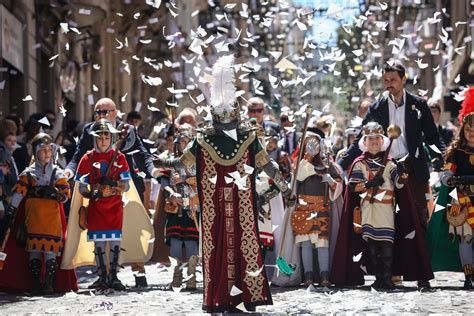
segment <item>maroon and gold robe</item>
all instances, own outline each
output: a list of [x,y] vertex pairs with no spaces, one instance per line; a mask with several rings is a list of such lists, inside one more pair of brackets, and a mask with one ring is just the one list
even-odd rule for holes
[[[181,157],[181,161],[187,168],[196,165],[198,181],[198,191],[202,213],[202,243],[204,286],[204,296],[203,309],[209,312],[216,312],[232,309],[243,302],[247,308],[260,305],[272,304],[272,300],[267,279],[263,265],[263,258],[259,249],[255,181],[255,172],[249,173],[249,167],[256,168],[267,164],[270,160],[256,137],[255,132],[251,131],[244,134],[238,134],[238,141],[224,135],[214,135],[210,136],[199,134],[192,144]],[[242,181],[234,180],[230,173],[237,171]],[[243,293],[236,295],[230,295],[234,286]]]

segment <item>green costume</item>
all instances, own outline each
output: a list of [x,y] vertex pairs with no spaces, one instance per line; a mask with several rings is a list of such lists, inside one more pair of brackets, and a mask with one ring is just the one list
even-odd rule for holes
[[443,185],[442,185],[440,189],[436,204],[445,207],[444,209],[434,212],[430,220],[426,237],[431,258],[431,262],[433,271],[449,271],[462,272],[463,270],[459,256],[459,238],[457,235],[453,240],[449,235],[449,224],[446,218],[446,205],[451,202],[451,198],[448,193],[453,189]]

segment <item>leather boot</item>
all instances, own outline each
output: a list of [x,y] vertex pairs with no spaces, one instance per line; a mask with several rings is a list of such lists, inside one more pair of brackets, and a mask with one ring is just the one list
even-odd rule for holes
[[382,272],[382,279],[383,283],[382,286],[384,289],[391,290],[395,289],[395,286],[392,281],[392,275],[393,253],[393,246],[392,244],[388,242],[384,242],[381,246],[381,260],[383,269]]
[[110,266],[109,283],[109,287],[113,288],[114,290],[121,291],[125,290],[126,288],[118,278],[117,276],[118,270],[118,263],[120,251],[120,247],[119,246],[115,246],[113,250],[111,250],[112,254],[112,261]]
[[329,272],[327,271],[322,271],[320,274],[320,280],[319,285],[322,287],[328,287],[332,284],[331,283],[329,280]]
[[467,290],[473,289],[473,284],[474,270],[472,265],[468,264],[464,265],[465,280],[464,284],[463,289],[469,289]]
[[382,277],[381,260],[379,255],[379,251],[378,242],[369,239],[368,245],[368,249],[369,257],[372,267],[375,278],[375,282],[371,284],[371,288],[377,289],[381,288],[383,284]]
[[96,261],[97,267],[98,278],[94,283],[89,286],[88,285],[88,289],[95,289],[104,290],[108,288],[107,279],[107,269],[104,260],[103,255],[106,253],[102,251],[101,247],[97,247],[94,253],[96,257]]
[[49,294],[53,294],[54,292],[54,281],[58,266],[57,262],[55,258],[51,259],[50,259],[45,262],[45,269],[46,271],[44,284],[43,289],[43,293],[48,295]]
[[308,272],[305,272],[304,277],[304,286],[306,287],[314,284],[314,275],[312,271]]
[[148,287],[148,285],[147,281],[146,276],[142,275],[140,276],[136,275],[134,276],[135,280],[135,287],[140,288],[144,288]]
[[39,259],[31,259],[33,260],[29,260],[28,267],[32,277],[32,281],[33,285],[32,287],[31,294],[34,296],[40,295],[42,291],[41,286],[41,282],[40,278],[42,266],[42,261]]
[[182,284],[183,275],[181,267],[182,262],[181,261],[177,259],[177,264],[174,268],[173,274],[173,278],[171,283],[171,287],[174,288],[179,288],[183,285]]
[[189,279],[186,282],[186,289],[189,290],[196,290],[197,285],[196,276],[196,270],[198,259],[199,258],[195,255],[194,255],[189,258],[188,263],[187,275]]

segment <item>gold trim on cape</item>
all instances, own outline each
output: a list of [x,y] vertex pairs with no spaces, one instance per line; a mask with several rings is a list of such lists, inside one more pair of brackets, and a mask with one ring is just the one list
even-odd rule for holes
[[202,207],[202,250],[203,256],[204,280],[204,304],[206,304],[209,293],[211,279],[210,276],[210,259],[215,247],[213,244],[211,230],[216,217],[216,213],[212,196],[216,189],[215,184],[210,181],[210,178],[214,177],[216,173],[214,162],[207,151],[203,150],[202,152],[205,163],[205,165],[201,183],[203,200]]
[[[255,272],[261,269],[258,263],[258,259],[260,252],[258,239],[254,229],[256,224],[252,204],[251,190],[238,190],[239,198],[239,220],[242,233],[240,247],[243,257],[246,263],[244,282],[247,284],[247,288],[251,296],[251,302],[267,300],[267,298],[263,296],[264,285],[265,279],[261,272],[256,276],[251,276],[249,272]],[[247,161],[248,155],[248,151],[246,151],[242,159],[237,163],[237,169],[239,173],[244,174],[245,170],[244,166]],[[251,181],[249,176],[246,182],[246,186],[250,188],[251,186]]]
[[231,166],[236,164],[243,156],[248,147],[252,144],[256,137],[255,132],[250,132],[246,140],[241,143],[237,151],[234,156],[229,159],[225,159],[221,157],[211,145],[204,140],[204,134],[200,133],[197,135],[197,139],[198,143],[204,150],[204,151],[208,152],[211,157],[213,161],[223,166]]

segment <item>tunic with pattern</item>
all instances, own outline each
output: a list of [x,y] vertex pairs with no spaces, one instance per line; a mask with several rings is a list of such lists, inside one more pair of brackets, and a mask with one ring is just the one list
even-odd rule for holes
[[[361,220],[362,230],[362,238],[367,241],[369,239],[380,241],[388,241],[393,243],[395,235],[395,219],[394,215],[395,207],[394,191],[395,185],[399,190],[404,185],[398,183],[398,174],[396,165],[393,161],[388,160],[382,176],[384,183],[380,186],[372,204],[369,199],[372,197],[372,189],[369,189],[366,194],[361,192],[364,197],[361,200],[362,222]],[[381,166],[383,154],[382,152],[371,158],[369,153],[365,153],[365,158],[355,163],[349,176],[349,182],[364,182],[373,178]]]
[[[88,227],[88,241],[95,241],[120,240],[122,236],[123,208],[122,195],[114,195],[107,197],[103,197],[96,199],[90,199],[89,202],[87,219]],[[94,150],[88,152],[81,160],[79,164],[76,176],[76,180],[84,184],[88,184],[92,187],[99,183],[101,177],[105,175],[108,165],[112,158],[114,151],[113,149],[105,153],[100,153]],[[107,176],[113,181],[127,181],[131,179],[129,168],[124,155],[119,153]]]

